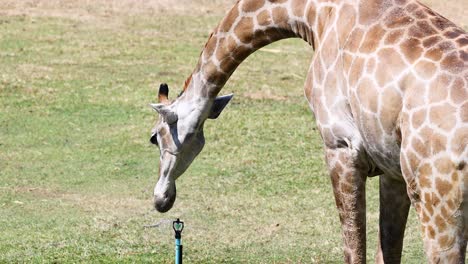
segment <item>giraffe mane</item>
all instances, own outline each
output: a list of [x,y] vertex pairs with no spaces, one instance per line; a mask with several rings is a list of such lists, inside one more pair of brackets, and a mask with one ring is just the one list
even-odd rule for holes
[[179,97],[183,95],[183,94],[187,89],[189,84],[190,84],[192,77],[193,74],[192,74],[185,80],[184,85],[182,91],[179,93],[177,97]]
[[184,84],[183,91],[186,91],[190,83],[192,78],[192,74],[185,80]]

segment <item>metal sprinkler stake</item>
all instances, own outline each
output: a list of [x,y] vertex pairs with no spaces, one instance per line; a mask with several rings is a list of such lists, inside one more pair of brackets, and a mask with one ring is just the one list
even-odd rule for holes
[[182,264],[182,253],[183,247],[181,243],[181,233],[184,227],[184,222],[180,221],[178,217],[176,221],[173,221],[173,228],[175,232],[175,264]]

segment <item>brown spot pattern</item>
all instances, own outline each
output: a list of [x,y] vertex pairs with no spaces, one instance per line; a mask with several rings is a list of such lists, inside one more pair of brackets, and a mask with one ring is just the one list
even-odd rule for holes
[[415,69],[418,75],[423,79],[429,79],[435,74],[437,69],[436,65],[432,62],[426,61],[420,61],[420,62],[416,64]]
[[396,90],[396,88],[386,88],[381,96],[381,116],[380,121],[385,133],[389,135],[395,130],[397,124],[396,123],[400,112],[402,107],[402,103],[401,96]]
[[311,3],[309,6],[308,10],[306,11],[307,21],[309,26],[313,26],[315,24],[315,20],[317,15],[316,7],[315,4]]
[[245,43],[249,43],[252,41],[253,31],[253,19],[250,17],[243,17],[236,26],[234,30],[234,32],[241,42]]
[[307,0],[293,0],[291,4],[292,8],[293,14],[298,17],[302,17],[304,14],[305,6],[307,2]]
[[404,30],[400,29],[396,30],[394,30],[388,33],[387,34],[385,38],[384,43],[387,45],[391,45],[395,44],[402,38],[404,34]]
[[356,23],[356,17],[357,15],[355,10],[352,6],[345,4],[341,9],[339,15],[338,15],[343,23],[338,23],[337,26],[337,31],[339,35],[339,39],[338,40],[341,45],[343,45]]
[[433,106],[435,107],[431,108],[429,116],[431,123],[436,125],[440,128],[446,131],[450,131],[456,124],[456,110],[454,107],[447,103],[446,103],[442,105]]
[[441,63],[441,66],[452,73],[456,74],[462,72],[465,68],[465,63],[459,57],[457,52],[452,52],[443,59]]
[[262,7],[265,3],[264,0],[258,0],[254,1],[243,1],[242,10],[242,11],[247,12],[253,12],[257,10]]
[[[467,123],[468,121],[468,102],[462,105],[460,114],[461,120],[462,122]],[[466,98],[465,96],[464,98]]]
[[428,237],[432,239],[436,238],[435,237],[435,231],[433,227],[431,226],[427,226],[426,232],[428,233]]
[[435,62],[437,62],[441,60],[443,56],[443,51],[439,48],[435,47],[430,49],[425,52],[425,57]]
[[412,63],[422,55],[423,50],[421,46],[421,42],[419,39],[413,38],[412,37],[402,42],[400,46],[402,51],[403,51],[404,56]]
[[[453,153],[457,155],[461,155],[465,149],[468,144],[468,128],[464,127],[466,128],[458,128],[454,135],[451,142],[451,149]],[[468,106],[468,103],[465,103],[466,107]]]
[[389,28],[398,28],[405,27],[409,25],[413,22],[413,19],[409,16],[406,13],[403,8],[397,7],[389,12],[389,13],[384,20],[385,26]]
[[[432,182],[431,178],[432,174],[432,169],[431,165],[427,164],[425,164],[419,168],[419,184],[422,189],[428,188],[432,188]],[[427,192],[426,195],[429,195],[429,197],[425,196],[425,202],[427,202],[430,200],[430,196]]]
[[388,1],[382,0],[361,0],[363,1],[359,1],[359,11],[358,9],[359,17],[359,23],[363,25],[367,25],[373,22],[379,18],[382,14],[384,11],[388,10],[390,4]]
[[273,21],[277,27],[286,28],[288,28],[288,13],[286,9],[282,7],[277,7],[272,10]]
[[384,36],[386,32],[380,25],[375,25],[368,31],[367,32],[365,36],[364,41],[361,46],[359,50],[360,52],[367,53],[371,53],[376,50],[379,46],[378,44]]
[[220,25],[219,30],[222,32],[228,32],[231,28],[236,19],[239,15],[237,8],[232,8],[228,13],[221,24]]
[[434,155],[441,152],[446,150],[447,146],[447,138],[443,135],[439,133],[431,133],[428,137],[424,137],[430,139],[429,144],[432,151],[433,156]]
[[265,10],[261,12],[257,15],[257,21],[260,26],[267,26],[271,24],[272,22],[272,18],[271,20],[270,14],[268,10]]
[[406,67],[405,63],[402,59],[400,54],[396,50],[388,48],[386,48],[379,51],[378,54],[379,62],[377,66],[377,70],[375,75],[377,82],[381,87],[394,79],[394,76],[398,75],[400,71]]
[[448,75],[443,74],[443,75],[438,76],[434,81],[432,81],[429,87],[429,101],[434,103],[446,100],[448,95],[448,91],[447,87],[450,85],[451,79]]
[[427,48],[432,47],[441,41],[442,41],[442,38],[439,36],[434,36],[430,37],[424,40],[423,41],[422,43],[424,48]]
[[211,35],[205,46],[203,53],[205,60],[209,59],[213,54],[216,47],[217,38],[213,35]]
[[357,90],[358,97],[360,102],[362,106],[372,112],[377,112],[378,108],[378,92],[375,86],[377,86],[369,79],[367,78],[360,80]]
[[355,58],[353,63],[352,64],[349,75],[349,81],[351,86],[354,86],[360,78],[364,68],[364,59],[358,57],[356,58]]

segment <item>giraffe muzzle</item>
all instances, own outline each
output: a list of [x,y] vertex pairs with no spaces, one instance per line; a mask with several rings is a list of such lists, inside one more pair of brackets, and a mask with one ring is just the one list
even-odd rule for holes
[[159,195],[161,194],[155,194],[154,197],[154,206],[157,211],[161,213],[163,213],[167,212],[172,208],[174,203],[176,199],[176,195],[174,190],[174,194],[165,194]]
[[162,176],[158,181],[155,187],[154,192],[154,206],[157,211],[163,213],[169,211],[172,207],[176,199],[176,186],[175,181],[171,180],[167,177]]

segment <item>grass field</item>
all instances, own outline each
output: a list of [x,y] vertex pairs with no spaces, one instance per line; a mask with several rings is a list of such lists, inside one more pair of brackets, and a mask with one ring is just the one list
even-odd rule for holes
[[[158,83],[167,82],[172,88],[172,97],[180,91],[180,86],[192,70],[209,33],[234,1],[184,0],[135,1],[35,0],[14,1],[0,0],[0,262],[103,262],[139,262],[171,263],[173,259],[173,233],[168,220],[179,217],[186,222],[183,238],[186,263],[342,263],[341,235],[329,178],[325,172],[321,141],[301,90],[313,51],[300,40],[281,41],[259,51],[246,60],[228,82],[222,93],[235,92],[235,98],[218,120],[205,124],[206,147],[187,172],[177,181],[178,195],[173,211],[161,215],[152,208],[152,192],[157,179],[158,151],[147,142],[156,114],[146,105],[155,100]],[[368,183],[368,261],[373,260],[377,244],[378,206],[378,178],[369,178]],[[415,213],[411,211],[405,242],[403,263],[421,263],[424,259]],[[427,3],[468,30],[468,4],[465,0],[435,1]],[[162,225],[156,228],[144,227],[161,221]]]

